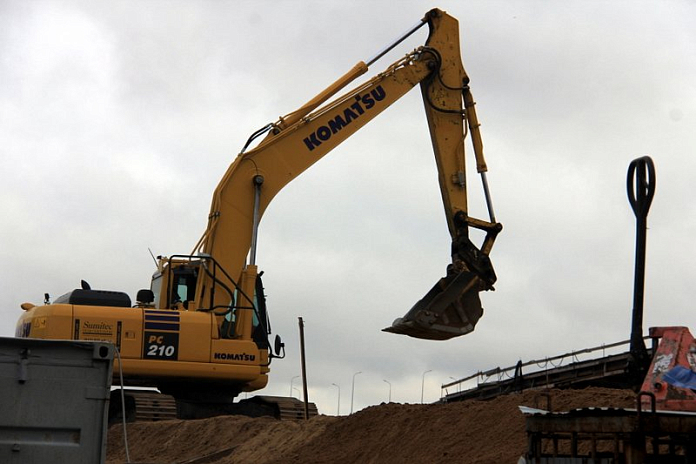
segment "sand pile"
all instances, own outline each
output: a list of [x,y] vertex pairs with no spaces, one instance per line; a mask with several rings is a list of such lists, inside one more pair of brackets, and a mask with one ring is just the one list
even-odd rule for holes
[[[165,464],[213,464],[252,463],[256,464],[355,463],[513,463],[526,451],[526,437],[524,417],[518,409],[519,405],[546,408],[549,397],[553,411],[561,411],[584,407],[635,407],[635,395],[632,391],[597,388],[589,388],[582,390],[549,390],[547,396],[531,391],[503,396],[489,401],[470,401],[446,404],[418,405],[393,403],[370,407],[349,416],[318,416],[306,422],[282,422],[274,419],[225,416],[201,420],[136,423],[127,426],[131,462]],[[107,464],[125,463],[126,458],[121,424],[108,429]]]

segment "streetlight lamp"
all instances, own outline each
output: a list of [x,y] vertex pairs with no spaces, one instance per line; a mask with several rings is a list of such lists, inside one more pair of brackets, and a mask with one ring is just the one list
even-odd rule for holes
[[389,385],[389,396],[388,403],[391,403],[391,390],[392,386],[390,382],[386,380],[382,380]]
[[355,382],[355,378],[357,375],[363,373],[360,371],[353,374],[351,392],[351,403],[350,414],[354,413],[353,412],[353,406],[354,392]]
[[422,381],[421,400],[421,404],[423,403],[424,395],[424,383],[425,375],[430,372],[432,372],[432,370],[428,370],[422,373]]
[[294,380],[300,377],[299,375],[291,378],[290,387],[290,396],[293,396],[293,386]]
[[333,386],[337,387],[338,391],[337,410],[337,416],[340,416],[340,386],[335,383],[332,383]]

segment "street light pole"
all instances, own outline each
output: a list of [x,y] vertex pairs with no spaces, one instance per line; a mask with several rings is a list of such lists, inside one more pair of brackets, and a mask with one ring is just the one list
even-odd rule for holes
[[295,376],[291,378],[290,387],[290,396],[293,396],[293,386],[294,380],[300,377],[301,376]]
[[353,412],[353,403],[354,395],[355,379],[356,375],[363,373],[360,371],[353,374],[351,392],[351,403],[350,414],[354,413]]
[[422,381],[421,400],[421,404],[423,403],[424,399],[424,383],[425,375],[430,372],[432,372],[432,370],[428,370],[422,373]]
[[390,382],[386,380],[382,380],[389,385],[389,392],[388,403],[391,403],[391,390],[392,386]]
[[337,410],[337,416],[340,416],[340,386],[335,383],[332,383],[333,386],[337,387],[338,391]]

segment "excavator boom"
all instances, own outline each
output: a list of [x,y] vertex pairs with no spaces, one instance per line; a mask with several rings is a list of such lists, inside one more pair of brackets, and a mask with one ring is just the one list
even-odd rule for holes
[[[195,248],[198,253],[214,257],[226,269],[240,271],[234,277],[243,282],[248,279],[247,272],[255,272],[256,232],[263,213],[276,194],[287,184],[365,125],[418,84],[420,85],[434,152],[445,213],[452,240],[452,262],[443,278],[402,318],[384,331],[429,339],[445,339],[471,332],[482,313],[478,292],[494,288],[495,276],[488,255],[501,225],[495,222],[485,176],[487,170],[474,103],[460,56],[458,21],[436,8],[427,13],[419,25],[409,30],[396,44],[425,24],[429,25],[430,33],[426,44],[397,61],[373,78],[340,96],[335,96],[367,70],[368,66],[385,53],[381,52],[373,59],[360,62],[335,82],[304,105],[254,135],[267,134],[257,146],[241,153],[231,165],[215,191],[207,229]],[[466,191],[464,142],[470,133],[477,169],[481,173],[491,221],[469,218]],[[480,250],[469,239],[469,227],[483,229],[487,235]],[[214,307],[228,305],[228,297],[221,294]],[[210,288],[214,282],[203,282],[202,288]],[[202,300],[197,307],[206,307]]]

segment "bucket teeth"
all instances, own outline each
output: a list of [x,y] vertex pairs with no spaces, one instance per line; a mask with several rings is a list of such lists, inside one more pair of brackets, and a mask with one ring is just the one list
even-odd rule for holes
[[444,340],[467,334],[473,331],[483,312],[479,296],[481,281],[475,274],[467,271],[462,271],[455,274],[450,274],[438,281],[429,292],[408,311],[404,317],[397,318],[390,327],[382,330],[386,332],[407,335],[415,338],[437,340]]

